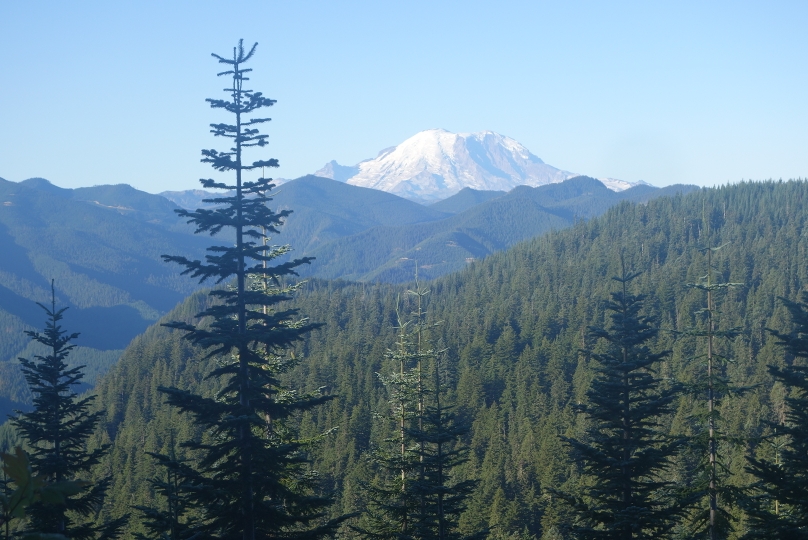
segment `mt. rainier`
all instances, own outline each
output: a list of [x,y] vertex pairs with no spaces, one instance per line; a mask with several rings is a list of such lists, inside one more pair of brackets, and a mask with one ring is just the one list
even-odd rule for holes
[[[520,185],[535,186],[561,182],[578,174],[563,171],[546,164],[515,140],[490,131],[455,134],[442,129],[430,129],[416,134],[397,146],[382,150],[376,158],[363,161],[352,167],[340,165],[333,160],[313,175],[347,182],[352,185],[377,189],[422,202],[431,202],[444,199],[467,187],[480,190],[508,191]],[[601,179],[611,190],[620,191],[633,185],[620,180]]]

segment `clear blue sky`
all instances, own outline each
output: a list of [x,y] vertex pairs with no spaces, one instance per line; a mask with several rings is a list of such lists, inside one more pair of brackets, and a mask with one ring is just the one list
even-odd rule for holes
[[125,182],[147,191],[196,188],[199,178],[216,174],[199,163],[199,149],[220,147],[222,140],[209,136],[207,124],[225,119],[207,107],[205,97],[219,97],[223,81],[214,75],[220,69],[209,53],[228,54],[239,38],[259,44],[252,87],[279,101],[271,111],[269,156],[281,160],[277,177],[293,178],[316,170],[332,158],[349,166],[424,129],[439,127],[456,132],[491,130],[515,138],[552,166],[593,176],[646,181],[659,186],[675,183],[710,185],[749,179],[808,177],[808,31],[808,2],[691,2],[387,1],[135,1],[0,1],[0,177],[16,181],[39,175],[65,187]]

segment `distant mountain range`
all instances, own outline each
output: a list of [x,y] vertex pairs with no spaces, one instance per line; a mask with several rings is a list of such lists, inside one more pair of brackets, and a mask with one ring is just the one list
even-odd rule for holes
[[[314,256],[315,262],[299,270],[301,275],[367,281],[405,282],[412,278],[416,261],[423,279],[431,279],[462,268],[473,261],[547,231],[568,227],[578,220],[596,217],[621,200],[644,202],[655,197],[695,190],[696,186],[670,186],[662,189],[643,184],[620,191],[609,190],[601,181],[586,176],[536,187],[520,186],[509,191],[486,191],[464,188],[451,197],[427,206],[379,190],[360,187],[316,176],[307,176],[282,184],[273,197],[278,209],[293,209],[278,240],[293,247],[295,256]],[[163,193],[178,203],[199,203],[215,194],[197,191]]]
[[[535,187],[558,182],[581,175],[558,169],[547,164],[514,139],[490,131],[455,134],[442,129],[431,129],[417,133],[397,146],[382,150],[376,158],[363,161],[354,166],[345,166],[332,161],[313,174],[358,186],[381,190],[413,200],[429,203],[450,197],[464,188],[487,191],[508,191],[520,185]],[[627,189],[637,184],[611,179],[599,179],[609,188],[616,191]]]
[[[325,278],[343,278],[362,281],[406,282],[413,278],[416,262],[422,279],[432,279],[463,268],[472,262],[546,232],[569,227],[579,220],[598,216],[620,201],[645,202],[653,198],[696,190],[696,186],[670,186],[662,189],[644,185],[617,192],[611,190],[598,180],[586,177],[576,177],[563,182],[536,187],[520,186],[508,192],[477,191],[466,187],[453,196],[426,208],[444,213],[443,217],[401,225],[387,224],[370,227],[360,232],[312,245],[301,254],[316,257],[311,266],[302,269],[301,274]],[[304,177],[283,186],[281,191],[297,184],[323,184],[327,180],[314,177]],[[296,230],[293,213],[287,227]],[[298,208],[306,208],[302,200]],[[329,186],[339,186],[335,181]]]
[[55,280],[58,305],[71,307],[69,329],[83,332],[77,344],[101,350],[122,349],[137,334],[197,288],[193,281],[177,275],[176,269],[161,262],[160,254],[176,253],[197,258],[202,257],[211,239],[193,235],[193,229],[178,220],[174,212],[177,206],[163,197],[142,192],[127,185],[112,185],[63,190],[42,178],[17,183],[0,180],[0,248],[4,254],[0,259],[0,318],[6,338],[0,344],[0,361],[19,351],[19,343],[28,341],[18,330],[40,327],[44,319],[41,311],[33,302],[50,302],[51,280]]

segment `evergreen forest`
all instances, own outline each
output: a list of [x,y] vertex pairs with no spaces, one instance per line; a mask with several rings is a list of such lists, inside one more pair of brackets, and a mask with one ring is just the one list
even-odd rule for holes
[[[717,292],[715,301],[716,331],[736,330],[730,338],[715,337],[720,372],[730,385],[747,391],[727,392],[720,404],[718,452],[722,485],[748,490],[744,497],[755,501],[749,458],[772,463],[789,439],[776,428],[788,424],[789,401],[799,389],[776,379],[768,368],[783,369],[800,361],[769,328],[787,337],[796,329],[785,299],[797,303],[808,279],[808,237],[804,207],[808,185],[801,181],[736,184],[638,204],[623,203],[600,217],[534,239],[473,264],[461,272],[420,284],[430,292],[424,297],[425,339],[440,351],[445,403],[454,404],[457,420],[470,428],[455,444],[469,448],[467,459],[454,468],[455,480],[478,482],[458,519],[458,530],[467,536],[484,529],[496,537],[572,538],[566,527],[575,521],[575,510],[559,493],[584,497],[591,482],[580,461],[573,460],[564,439],[587,440],[592,420],[577,410],[586,403],[598,366],[593,354],[601,353],[588,328],[610,328],[606,306],[624,264],[638,275],[627,284],[631,293],[645,295],[641,314],[654,318],[656,333],[647,343],[650,353],[663,355],[654,372],[663,386],[678,387],[668,412],[659,419],[664,435],[684,440],[662,479],[695,492],[672,494],[684,500],[694,499],[700,483],[699,467],[707,451],[698,439],[705,426],[706,393],[698,390],[705,377],[705,338],[690,330],[704,326],[705,293],[694,285],[708,273],[705,246],[721,246],[712,256],[716,282],[743,284]],[[321,490],[333,494],[332,518],[366,509],[365,486],[386,474],[369,456],[395,434],[395,426],[379,419],[389,408],[389,395],[380,377],[394,371],[388,352],[396,347],[400,315],[414,312],[412,286],[309,279],[289,303],[320,326],[291,349],[297,363],[282,377],[290,387],[335,397],[322,405],[294,417],[301,436],[319,438],[308,454]],[[131,512],[132,506],[155,504],[157,497],[149,480],[159,475],[159,466],[144,453],[168,454],[178,441],[204,436],[203,430],[166,405],[160,386],[186,388],[211,396],[220,388],[204,374],[218,363],[173,330],[156,324],[132,342],[117,365],[96,387],[96,406],[105,411],[90,445],[112,445],[96,474],[113,476],[102,518],[109,519]],[[721,503],[728,515],[726,538],[741,538],[751,525],[748,503],[728,495]],[[203,292],[194,294],[162,320],[190,321],[211,302]],[[672,538],[693,538],[700,501],[695,501],[669,532]],[[343,534],[359,534],[345,524]],[[142,530],[131,520],[132,531]]]
[[[245,65],[256,51],[239,43],[231,55],[213,56],[224,66],[227,99],[208,99],[211,107],[232,116],[228,123],[211,124],[213,134],[229,140],[230,150],[203,150],[203,160],[228,179],[203,181],[203,188],[224,191],[205,208],[177,211],[182,222],[222,243],[203,254],[162,254],[178,273],[205,284],[132,340],[115,364],[87,390],[83,369],[68,360],[76,348],[70,309],[58,305],[58,279],[39,312],[40,330],[22,334],[40,346],[19,362],[34,404],[0,429],[3,465],[0,523],[5,538],[274,538],[473,539],[808,538],[807,460],[808,399],[808,181],[749,182],[611,203],[586,216],[563,214],[572,222],[522,241],[518,234],[453,273],[426,279],[415,255],[398,259],[390,282],[300,277],[314,261],[275,244],[295,208],[278,207],[266,169],[278,166],[275,159],[246,160],[267,144],[255,112],[276,103],[250,88]],[[350,257],[350,242],[321,245],[317,257]],[[479,229],[498,215],[495,211],[473,223]],[[500,215],[499,223],[515,222],[514,216]],[[383,237],[385,228],[363,233]],[[519,212],[512,203],[500,211]]]

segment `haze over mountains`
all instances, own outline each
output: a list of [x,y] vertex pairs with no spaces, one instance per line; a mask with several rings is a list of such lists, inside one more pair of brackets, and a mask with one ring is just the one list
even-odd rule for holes
[[[378,189],[410,199],[428,203],[447,198],[465,188],[480,190],[509,191],[517,186],[525,185],[534,187],[563,181],[579,174],[561,170],[547,164],[514,139],[489,131],[456,134],[442,129],[430,129],[418,133],[396,146],[382,150],[376,158],[363,161],[354,166],[343,166],[332,160],[313,175],[349,183],[353,185]],[[610,189],[621,191],[635,185],[628,182],[610,179],[600,179]]]
[[[380,190],[361,187],[315,176],[307,176],[284,183],[274,197],[278,209],[293,209],[278,240],[293,247],[295,256],[314,256],[313,264],[299,269],[301,275],[367,281],[405,282],[411,280],[417,260],[422,278],[431,279],[462,268],[468,264],[536,235],[570,226],[577,220],[590,218],[601,214],[612,205],[624,200],[642,202],[658,196],[693,191],[696,186],[670,186],[661,189],[646,185],[639,185],[620,191],[609,190],[601,181],[586,177],[575,177],[560,183],[551,183],[536,187],[519,186],[509,191],[482,191],[466,187],[454,195],[428,207]],[[176,202],[193,205],[212,195],[193,191],[164,193]]]
[[[0,329],[6,337],[0,345],[0,412],[23,405],[28,397],[19,391],[20,378],[14,359],[32,354],[25,331],[42,327],[43,315],[34,302],[49,302],[51,278],[55,280],[58,305],[71,307],[68,329],[82,332],[73,361],[87,365],[89,383],[116,361],[123,347],[200,285],[160,259],[161,254],[178,254],[201,259],[212,239],[198,235],[174,213],[180,206],[162,196],[141,192],[125,184],[64,190],[41,178],[16,183],[0,179],[0,247],[6,255],[0,258]],[[314,264],[303,267],[300,275],[366,281],[406,282],[412,279],[416,260],[422,278],[431,279],[468,266],[472,262],[544,232],[566,228],[578,220],[596,216],[622,200],[643,202],[658,196],[697,189],[693,186],[674,186],[662,189],[641,185],[619,192],[609,190],[598,180],[582,177],[534,188],[522,186],[508,192],[466,189],[429,207],[383,191],[307,175],[277,188],[274,199],[276,209],[293,209],[276,242],[293,246],[293,256],[315,256]],[[197,190],[169,195],[190,208],[212,194]]]
[[[461,269],[470,263],[543,233],[568,227],[580,220],[598,216],[620,201],[645,202],[658,196],[693,191],[695,186],[671,186],[661,189],[648,186],[638,186],[619,192],[608,189],[600,181],[586,177],[576,177],[563,182],[534,187],[519,186],[507,193],[465,189],[453,196],[426,208],[443,213],[440,218],[403,224],[380,224],[351,235],[337,237],[302,250],[302,254],[316,257],[311,266],[302,269],[302,275],[326,278],[343,278],[362,281],[406,282],[412,280],[416,262],[422,279],[432,279]],[[340,184],[315,177],[305,177],[284,185],[281,190],[302,185],[335,187]],[[288,223],[289,230],[301,230],[295,221],[299,216],[292,214]],[[305,201],[300,200],[297,207],[308,213]],[[285,197],[282,193],[277,200],[281,204]],[[330,225],[320,229],[325,232],[331,229]]]

